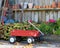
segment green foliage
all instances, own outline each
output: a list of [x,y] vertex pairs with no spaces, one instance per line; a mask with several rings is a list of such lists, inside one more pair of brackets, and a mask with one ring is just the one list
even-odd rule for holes
[[45,23],[41,23],[39,27],[38,28],[43,32],[46,34],[51,34],[52,33],[52,29],[49,25]]
[[56,35],[60,35],[60,29],[57,29],[54,34]]
[[57,23],[60,27],[60,19],[59,20],[58,18]]
[[56,22],[56,25],[57,29],[56,29],[54,34],[59,35],[60,35],[60,19],[59,18]]
[[58,19],[56,23],[57,23],[58,28],[60,28],[60,19]]
[[[41,24],[37,24],[33,22],[33,24],[37,27],[38,27],[38,29],[40,29],[43,33],[45,33],[45,34],[52,34],[52,33],[56,35],[60,35],[60,19],[55,22],[55,23],[45,23],[43,22]],[[29,24],[28,22],[24,22],[24,23],[14,23],[14,24],[4,25],[2,28],[0,27],[0,29],[2,29],[2,32],[4,32],[4,37],[5,39],[8,39],[10,35],[10,31],[14,29],[20,29],[20,30],[35,30],[35,28]],[[0,25],[1,27],[2,25]],[[1,33],[1,30],[0,30]],[[54,30],[54,31],[53,31]],[[53,32],[54,32],[54,33]]]

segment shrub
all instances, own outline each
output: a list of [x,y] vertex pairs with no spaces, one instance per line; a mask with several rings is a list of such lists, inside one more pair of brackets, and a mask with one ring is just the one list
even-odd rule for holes
[[51,34],[52,33],[52,29],[49,25],[45,23],[41,23],[39,27],[38,27],[43,33],[47,34]]
[[54,34],[56,35],[60,35],[60,29],[57,29]]

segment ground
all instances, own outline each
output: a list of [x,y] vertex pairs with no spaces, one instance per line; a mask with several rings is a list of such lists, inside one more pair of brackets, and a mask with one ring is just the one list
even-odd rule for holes
[[[60,37],[58,38],[57,39],[54,35],[54,40],[51,38],[53,38],[52,35],[50,39],[50,36],[47,37],[45,37],[45,40],[40,42],[36,42],[32,44],[27,44],[27,42],[25,41],[17,42],[13,44],[11,44],[7,41],[3,40],[0,40],[0,48],[60,48],[60,39],[59,41]],[[58,40],[55,40],[56,39]]]
[[8,41],[0,40],[0,48],[7,48],[11,47],[12,48],[40,48],[41,47],[42,48],[49,47],[53,48],[52,47],[56,48],[55,47],[59,48],[60,47],[60,43],[58,42],[48,41],[36,42],[32,44],[27,44],[27,42],[25,41],[17,42],[13,44],[10,44]]

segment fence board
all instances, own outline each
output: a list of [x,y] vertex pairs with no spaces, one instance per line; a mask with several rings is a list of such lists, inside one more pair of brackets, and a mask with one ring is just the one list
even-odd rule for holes
[[60,11],[58,11],[58,20],[60,17]]
[[50,19],[53,19],[54,13],[53,15],[53,11],[50,11]]
[[49,20],[49,14],[50,13],[46,12],[46,22],[50,21]]
[[41,22],[41,18],[42,20],[41,16],[41,12],[39,12],[38,21],[39,22]]
[[38,22],[38,12],[35,12],[34,14],[35,18],[34,16],[35,22]]
[[57,20],[58,16],[57,12],[58,13],[59,12],[54,11],[54,19]]
[[[57,18],[60,18],[60,11],[41,11],[37,12],[39,11],[33,11],[35,12],[31,11],[27,12],[27,10],[24,14],[23,19],[23,21],[32,20],[36,22],[47,21],[50,19],[54,19],[57,20]],[[53,0],[16,0],[16,4],[17,2],[18,4],[22,2],[26,2],[30,3],[31,2],[35,3],[35,5],[45,6],[46,5],[52,5]],[[55,0],[55,2],[60,2],[60,0]],[[16,18],[15,19],[17,20],[17,17],[15,15]],[[21,17],[20,16],[20,18],[21,18]]]

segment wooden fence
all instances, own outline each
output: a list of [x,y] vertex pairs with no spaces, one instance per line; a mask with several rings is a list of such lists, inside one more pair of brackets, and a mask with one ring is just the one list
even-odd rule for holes
[[[24,12],[24,16],[22,18],[23,21],[30,20],[32,20],[36,22],[47,21],[50,19],[55,19],[56,20],[60,18],[60,10],[56,9],[58,10],[50,10],[46,9],[48,10],[36,11],[26,11]],[[35,4],[36,5],[44,6],[47,5],[51,5],[52,4],[54,0],[15,0],[16,4],[18,4],[22,2],[26,2],[30,3],[30,2]],[[21,13],[16,12],[18,13],[14,14],[16,15],[15,18],[17,21],[18,19],[20,23],[21,19]],[[55,0],[56,4],[58,2],[60,2],[60,0]],[[18,15],[17,16],[17,14],[18,14]]]
[[[52,10],[46,9],[43,10],[42,7],[39,11],[38,9],[36,10],[26,11],[25,10],[24,15],[23,17],[20,11],[19,12],[15,12],[14,17],[14,19],[19,21],[20,23],[22,19],[22,21],[32,20],[36,22],[47,21],[50,19],[55,19],[56,20],[60,18],[60,8],[56,10],[54,10],[50,9]],[[53,5],[51,4],[55,1],[53,0],[14,0],[15,2],[15,4],[19,4],[23,2],[24,4],[24,2],[33,3],[36,5],[43,6],[50,5],[48,6]],[[56,4],[58,2],[60,2],[60,0],[55,0]],[[42,10],[41,11],[41,9],[42,9]]]

